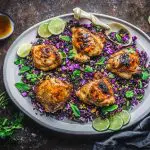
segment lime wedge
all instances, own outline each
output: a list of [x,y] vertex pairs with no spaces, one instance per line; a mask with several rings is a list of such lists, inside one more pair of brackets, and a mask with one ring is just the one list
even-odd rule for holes
[[48,29],[48,23],[44,23],[40,25],[38,29],[38,33],[40,37],[46,38],[52,35],[50,31]]
[[121,128],[123,125],[123,121],[121,117],[117,115],[114,116],[109,119],[110,123],[109,129],[115,131],[121,129]]
[[95,130],[99,131],[103,131],[107,130],[110,124],[108,119],[95,118],[97,119],[93,120],[92,125]]
[[59,18],[54,18],[56,19],[53,19],[49,22],[48,27],[49,32],[50,32],[55,35],[57,35],[63,32],[66,24],[64,20],[63,22],[63,20]]
[[121,110],[123,111],[118,114],[122,119],[123,121],[123,125],[125,125],[129,123],[131,117],[129,112],[125,110]]
[[32,47],[32,44],[24,44],[20,45],[17,51],[17,54],[18,56],[23,58],[27,56],[27,54],[28,56],[30,52]]

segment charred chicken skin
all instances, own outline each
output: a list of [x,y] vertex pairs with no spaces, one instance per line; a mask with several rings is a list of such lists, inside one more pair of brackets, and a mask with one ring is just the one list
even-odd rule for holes
[[74,48],[73,49],[76,54],[74,58],[75,60],[83,63],[89,61],[90,59],[90,57],[96,56],[100,55],[104,46],[105,38],[102,36],[95,34],[91,33],[89,30],[82,27],[73,27],[72,30],[72,43]]
[[103,107],[101,106],[108,106],[115,103],[115,100],[113,90],[111,85],[109,81],[106,77],[102,76],[100,72],[96,72],[92,81],[90,81],[82,86],[77,92],[76,90],[76,95],[79,99],[85,103],[89,104],[90,105],[92,104],[99,107],[99,106]]
[[112,55],[111,56],[108,61],[106,67],[108,70],[116,74],[121,77],[126,79],[130,79],[132,76],[133,75],[139,72],[140,71],[139,62],[139,56],[137,52],[133,50],[128,49],[124,49],[117,52]]
[[63,81],[57,78],[51,78],[43,80],[36,86],[35,92],[36,90],[36,97],[37,101],[41,103],[46,112],[50,112],[53,113],[61,109],[65,106],[65,104],[69,98],[73,87],[72,86],[70,83]]
[[58,67],[62,62],[61,54],[60,54],[55,46],[51,45],[47,45],[41,44],[43,45],[39,45],[33,46],[32,51],[31,50],[32,54],[33,62],[35,67],[44,71],[46,71],[54,69]]

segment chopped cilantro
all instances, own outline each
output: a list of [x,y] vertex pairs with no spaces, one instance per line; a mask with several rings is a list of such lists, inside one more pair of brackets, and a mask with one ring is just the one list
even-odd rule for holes
[[30,70],[30,67],[28,66],[24,66],[18,71],[21,73],[22,73],[26,72]]
[[96,63],[96,65],[103,65],[105,61],[105,57],[101,57]]
[[103,114],[105,115],[106,114],[109,112],[111,112],[117,109],[118,107],[119,106],[115,104],[113,105],[102,107],[102,109],[101,109]]
[[68,58],[71,59],[75,57],[76,53],[75,54],[74,50],[70,50],[68,54]]
[[86,66],[84,70],[86,72],[93,72],[93,68],[89,66]]
[[142,78],[143,80],[147,80],[149,77],[149,73],[147,71],[143,71],[142,74]]
[[108,77],[112,79],[115,78],[114,74],[113,73],[109,73]]
[[78,108],[75,104],[71,104],[70,102],[70,106],[72,110],[74,115],[76,116],[74,117],[80,117],[80,112]]
[[139,87],[142,88],[143,86],[141,81],[139,79],[138,84],[139,82]]
[[24,92],[22,91],[27,91],[31,89],[28,85],[29,84],[21,83],[23,82],[19,82],[15,84],[16,87],[19,91]]
[[71,38],[68,36],[64,36],[66,35],[62,36],[64,35],[60,35],[59,38],[61,40],[69,42],[71,41]]
[[122,39],[120,35],[117,33],[116,33],[115,37],[116,35],[116,40],[120,43],[122,43]]
[[134,95],[133,91],[126,91],[125,96],[127,98],[132,98]]

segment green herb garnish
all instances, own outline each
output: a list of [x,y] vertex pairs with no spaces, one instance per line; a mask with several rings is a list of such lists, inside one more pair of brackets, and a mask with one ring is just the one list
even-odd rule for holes
[[145,95],[140,94],[135,97],[139,100],[141,100],[144,96]]
[[68,36],[64,36],[66,35],[62,36],[64,35],[60,35],[59,38],[61,40],[69,42],[71,41],[71,38]]
[[8,106],[8,101],[9,97],[7,96],[6,92],[2,92],[1,94],[0,92],[0,108],[2,109],[6,108],[7,104]]
[[101,57],[96,63],[96,65],[103,65],[105,61],[105,57]]
[[147,80],[149,77],[149,73],[147,71],[143,71],[142,74],[142,78],[143,80]]
[[102,107],[102,109],[101,109],[103,114],[108,114],[106,113],[111,112],[117,109],[118,107],[118,105],[114,104],[114,105]]
[[125,96],[127,98],[132,98],[134,95],[133,91],[126,91]]
[[27,72],[26,79],[32,82],[33,83],[37,81],[38,78],[39,80],[40,76],[41,75],[34,74],[30,73],[32,74],[28,73]]
[[115,37],[116,35],[116,40],[120,43],[122,43],[122,39],[120,35],[117,33],[116,33]]
[[20,64],[24,64],[24,59],[18,58],[14,61],[14,64],[19,65]]
[[74,115],[76,116],[74,117],[80,117],[80,112],[78,108],[75,104],[71,104],[70,102],[70,106],[72,110]]
[[126,104],[126,109],[129,110],[130,108],[130,103],[127,99]]
[[22,128],[22,122],[24,115],[21,113],[17,114],[15,114],[11,120],[5,117],[0,117],[0,137],[2,138],[7,137],[12,135],[16,129],[18,129]]
[[74,70],[72,76],[72,78],[79,77],[80,77],[81,71],[79,70]]
[[138,84],[139,82],[139,87],[142,88],[143,86],[141,81],[139,79]]
[[65,52],[61,51],[60,51],[62,58],[62,59],[66,59],[67,56]]
[[102,26],[96,25],[95,28],[96,28],[96,32],[100,32],[102,28],[100,27]]
[[30,70],[30,67],[28,66],[23,66],[20,70],[19,69],[20,73],[22,73],[26,72]]
[[89,66],[86,66],[84,70],[86,72],[93,72],[93,68]]
[[115,75],[111,73],[109,73],[108,77],[112,79],[115,78]]
[[71,59],[75,57],[76,53],[75,54],[74,50],[70,50],[68,54],[68,58]]
[[135,53],[135,50],[131,48],[127,48],[129,53]]
[[19,91],[24,92],[22,91],[27,91],[31,89],[28,85],[29,84],[21,83],[23,82],[19,82],[15,84],[16,87]]

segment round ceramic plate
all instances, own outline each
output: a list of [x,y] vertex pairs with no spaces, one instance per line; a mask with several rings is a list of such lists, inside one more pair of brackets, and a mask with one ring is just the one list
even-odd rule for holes
[[[8,93],[11,98],[16,105],[26,114],[38,123],[48,128],[56,131],[68,133],[73,134],[104,134],[112,131],[101,132],[98,132],[93,129],[91,123],[83,124],[81,124],[67,120],[60,121],[50,117],[42,116],[37,112],[33,109],[33,107],[29,98],[25,98],[21,96],[20,92],[15,88],[14,84],[20,80],[18,74],[18,68],[15,64],[14,66],[14,61],[17,56],[16,57],[16,52],[18,48],[19,45],[23,43],[28,43],[36,40],[37,30],[40,24],[44,22],[45,22],[49,21],[47,20],[44,21],[39,23],[33,26],[21,34],[15,41],[11,46],[8,51],[5,59],[3,71],[4,78],[4,82]],[[137,44],[138,42],[137,47],[138,45],[139,49],[144,50],[147,52],[148,56],[150,56],[150,51],[148,51],[150,47],[150,38],[142,31],[133,25],[127,22],[120,19],[105,15],[101,14],[93,14],[95,15],[102,21],[106,23],[117,22],[124,24],[130,30],[132,35],[134,35],[138,37]],[[122,129],[126,128],[136,123],[149,113],[150,109],[150,92],[148,92],[150,89],[150,85],[146,90],[143,102],[134,108],[131,112],[131,118],[130,123],[123,128]],[[68,20],[73,18],[73,14],[68,14],[64,15],[58,16],[65,20]]]

